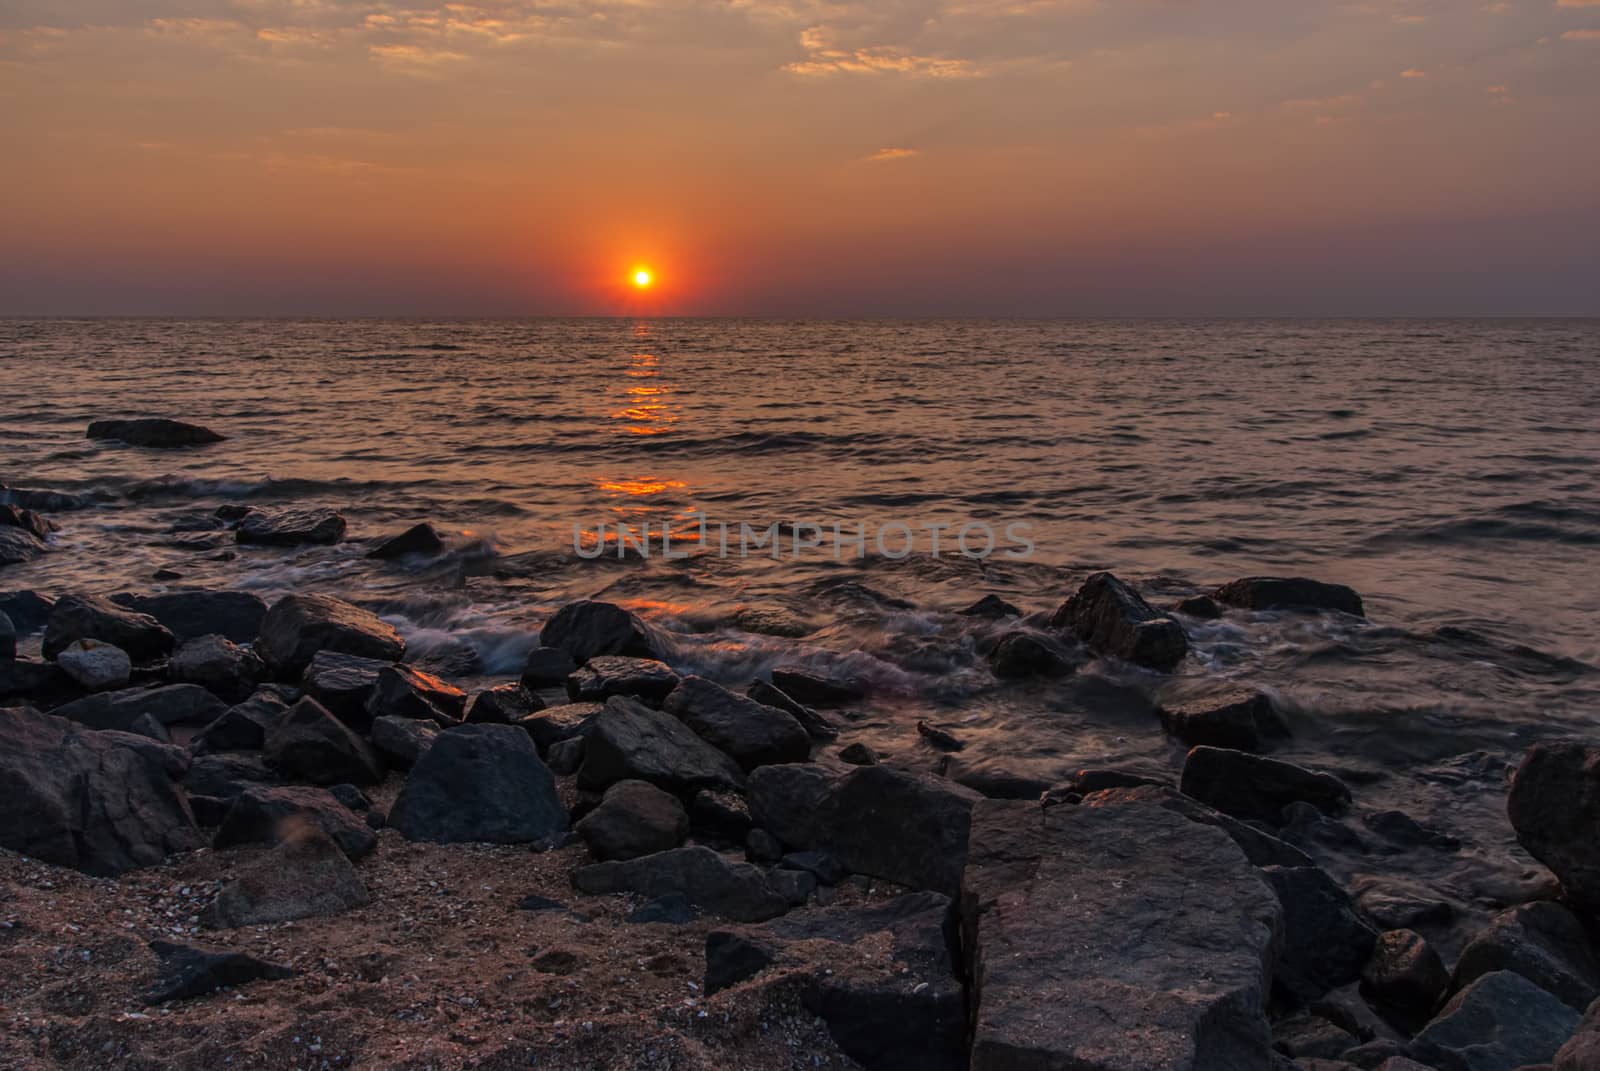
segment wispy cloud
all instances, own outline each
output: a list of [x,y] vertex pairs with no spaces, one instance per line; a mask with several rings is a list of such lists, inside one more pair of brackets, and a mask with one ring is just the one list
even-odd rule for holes
[[1570,40],[1574,41],[1585,40],[1600,40],[1600,29],[1575,29],[1564,32],[1561,36],[1563,40]]
[[885,162],[902,160],[922,155],[921,150],[911,148],[895,147],[893,148],[883,148],[864,158],[867,162]]

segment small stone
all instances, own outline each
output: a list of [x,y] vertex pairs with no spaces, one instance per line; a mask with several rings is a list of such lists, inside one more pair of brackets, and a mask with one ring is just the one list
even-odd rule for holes
[[880,756],[868,745],[861,742],[855,742],[841,749],[838,758],[849,765],[864,766],[878,765]]
[[274,980],[292,977],[296,973],[292,968],[233,950],[214,949],[154,939],[149,945],[160,961],[156,986],[143,1000],[149,1005],[200,997],[220,989],[237,987],[257,980]]
[[689,830],[689,818],[680,802],[673,796],[645,782],[637,781],[621,781],[608,788],[601,803],[574,826],[597,860],[630,859],[673,848],[682,843]]
[[391,560],[412,556],[436,556],[445,549],[444,540],[432,525],[425,522],[418,524],[395,536],[381,542],[366,554],[367,558]]
[[1392,930],[1379,935],[1371,957],[1361,973],[1362,990],[1376,1006],[1394,1016],[1400,1022],[1418,1025],[1429,1017],[1450,986],[1450,975],[1437,952],[1423,937],[1411,930]]
[[127,684],[132,673],[132,663],[127,653],[115,646],[92,639],[77,639],[56,655],[56,662],[68,675],[88,691],[95,692],[119,688]]

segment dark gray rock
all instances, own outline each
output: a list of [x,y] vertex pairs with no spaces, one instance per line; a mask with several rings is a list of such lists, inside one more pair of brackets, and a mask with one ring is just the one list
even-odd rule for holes
[[1438,1006],[1451,984],[1450,974],[1436,950],[1420,935],[1410,930],[1391,930],[1379,935],[1371,957],[1361,973],[1362,992],[1377,1007],[1399,1024],[1414,1028],[1427,1020]]
[[1357,907],[1382,929],[1408,929],[1449,922],[1455,917],[1456,910],[1452,904],[1424,886],[1402,880],[1368,874],[1355,880],[1351,890]]
[[527,734],[514,727],[487,724],[458,726],[440,733],[409,775],[389,815],[389,824],[409,840],[443,843],[466,842],[525,843],[549,840],[568,828],[568,815],[557,798],[554,780]]
[[772,671],[772,685],[800,704],[824,707],[837,707],[860,701],[866,694],[865,686],[857,681],[820,676],[802,668],[791,666],[779,666]]
[[1349,587],[1303,578],[1250,577],[1232,581],[1213,592],[1212,597],[1219,602],[1248,610],[1332,610],[1364,617],[1364,607],[1360,595]]
[[330,545],[339,542],[345,534],[347,525],[343,516],[331,509],[313,508],[284,510],[275,512],[253,511],[240,521],[235,531],[237,542],[244,544],[291,546],[310,544]]
[[55,601],[32,590],[0,591],[0,611],[13,623],[17,635],[24,636],[39,632],[45,627]]
[[577,668],[577,664],[565,649],[540,646],[530,650],[523,667],[520,682],[525,688],[532,690],[565,684],[566,680]]
[[831,740],[838,736],[838,728],[823,715],[799,702],[771,683],[759,679],[752,682],[746,693],[749,698],[760,704],[778,709],[788,714],[800,724],[814,740]]
[[190,746],[197,755],[213,752],[258,750],[264,747],[267,734],[288,711],[289,705],[274,692],[263,690],[254,694],[243,702],[227,709],[192,739]]
[[403,532],[382,541],[367,553],[368,559],[393,560],[411,556],[435,556],[443,552],[445,545],[443,538],[431,524],[424,522],[415,525]]
[[290,780],[317,785],[348,783],[359,785],[377,785],[383,778],[382,762],[369,744],[338,720],[312,697],[300,699],[277,723],[266,739],[263,754],[266,761]]
[[526,716],[515,719],[510,723],[527,732],[543,755],[559,742],[583,737],[605,706],[599,703],[570,703],[539,709]]
[[200,916],[202,925],[216,929],[275,923],[338,914],[368,905],[369,895],[365,885],[339,844],[309,823],[293,835],[241,869],[237,877],[222,889]]
[[624,920],[628,924],[650,924],[685,925],[697,921],[702,914],[682,893],[668,893],[649,901],[628,914]]
[[233,950],[215,949],[154,939],[149,945],[160,961],[155,986],[143,1000],[148,1005],[197,998],[225,988],[233,988],[256,981],[285,979],[295,975],[293,968]]
[[1496,916],[1461,952],[1455,968],[1454,987],[1459,991],[1487,973],[1506,969],[1521,975],[1581,1012],[1600,996],[1600,970],[1583,923],[1570,911],[1554,902],[1536,902],[1517,906]]
[[1008,679],[1039,677],[1064,676],[1077,670],[1077,662],[1057,645],[1046,638],[1025,630],[1017,630],[1002,636],[989,654],[991,668],[997,677]]
[[232,801],[213,840],[213,847],[219,850],[243,844],[277,844],[300,836],[305,825],[313,826],[332,839],[352,861],[362,858],[377,846],[377,837],[361,818],[326,789],[302,786],[247,788]]
[[586,733],[584,759],[578,773],[579,788],[601,790],[618,781],[632,779],[647,781],[684,798],[699,788],[743,788],[743,772],[731,758],[708,743],[673,716],[649,708],[627,696],[609,699]]
[[1268,695],[1249,689],[1234,689],[1223,692],[1162,703],[1157,711],[1167,732],[1191,746],[1201,745],[1245,751],[1258,750],[1262,737],[1279,736],[1282,723]]
[[29,534],[41,541],[47,540],[56,527],[40,513],[8,503],[0,503],[0,527],[6,527],[20,530]]
[[537,694],[521,684],[502,685],[480,691],[470,697],[464,718],[468,723],[495,724],[505,724],[515,722],[545,708],[545,703]]
[[582,600],[567,605],[557,612],[543,628],[540,638],[541,646],[562,649],[576,663],[581,664],[599,656],[616,655],[660,660],[666,649],[651,629],[633,614],[614,604],[591,600]]
[[1177,622],[1153,609],[1132,587],[1108,572],[1099,572],[1091,575],[1054,613],[1049,622],[1052,627],[1069,631],[1096,651],[1157,670],[1169,670],[1183,660],[1189,650],[1186,634]]
[[1094,807],[1141,801],[1147,801],[1179,814],[1192,821],[1220,828],[1238,845],[1253,865],[1298,867],[1314,865],[1311,857],[1301,850],[1248,824],[1232,818],[1179,793],[1167,786],[1141,785],[1134,787],[1103,789],[1083,794],[1080,806]]
[[839,751],[838,756],[841,761],[850,765],[863,766],[878,765],[880,756],[868,745],[861,742],[856,742],[846,746]]
[[214,829],[224,821],[230,801],[208,796],[196,795],[191,793],[188,799],[197,824],[203,828]]
[[1280,908],[1271,890],[1225,834],[1148,803],[1092,808],[981,800],[973,809],[971,839],[962,892],[963,941],[975,1001],[971,1071],[1014,1071],[1021,1068],[1124,1071],[1159,1067],[1211,1071],[1269,1067],[1271,1038],[1263,1007],[1280,933]]
[[1456,851],[1460,846],[1460,839],[1426,827],[1402,812],[1393,810],[1367,813],[1361,818],[1365,826],[1393,844],[1402,848],[1434,848],[1443,851]]
[[768,872],[768,879],[772,886],[793,906],[804,906],[815,892],[819,884],[815,876],[808,872],[786,869],[773,869]]
[[168,674],[173,681],[202,686],[222,698],[236,703],[249,697],[266,675],[265,666],[253,652],[240,647],[220,634],[211,634],[184,641],[169,661]]
[[678,676],[667,666],[658,660],[621,656],[598,656],[587,661],[567,678],[566,687],[569,698],[574,702],[602,702],[613,696],[631,696],[656,706],[678,685]]
[[263,619],[255,648],[271,670],[284,677],[297,679],[318,652],[323,650],[394,662],[404,657],[405,645],[393,628],[366,611],[330,596],[310,594],[297,594],[285,597],[270,608]]
[[732,862],[707,847],[698,846],[678,848],[624,861],[607,861],[580,868],[573,874],[574,887],[590,895],[627,892],[653,898],[680,893],[690,905],[714,915],[736,921],[757,922],[781,915],[790,908],[789,900],[773,887],[764,870],[750,864]]
[[821,885],[837,885],[847,877],[848,873],[833,856],[825,852],[815,851],[790,852],[781,858],[778,864],[780,868],[803,871],[812,874]]
[[31,705],[51,709],[83,696],[83,689],[54,663],[23,659],[10,660],[0,659],[0,701],[26,700]]
[[16,628],[9,616],[0,610],[0,661],[10,662],[16,658],[18,637]]
[[597,860],[627,860],[677,847],[688,834],[690,826],[688,815],[677,798],[645,782],[623,781],[611,786],[600,803],[574,826]]
[[0,526],[0,566],[24,564],[35,560],[44,554],[48,549],[46,544],[36,536],[24,529],[10,526]]
[[997,596],[989,593],[958,613],[963,616],[997,619],[1022,616],[1021,610]]
[[1204,594],[1183,599],[1173,608],[1175,612],[1201,620],[1216,620],[1222,616],[1222,609],[1214,599]]
[[1556,874],[1569,898],[1592,913],[1600,913],[1600,747],[1590,747],[1577,740],[1543,742],[1531,748],[1514,774],[1507,800],[1507,813],[1521,846]]
[[190,590],[149,596],[124,593],[113,596],[112,601],[137,612],[151,616],[172,632],[179,643],[209,635],[219,635],[237,645],[254,642],[268,608],[258,595],[239,591]]
[[209,753],[194,758],[184,776],[184,786],[191,795],[213,798],[229,803],[242,793],[256,787],[279,785],[283,781],[259,754]]
[[1589,1007],[1572,1037],[1559,1051],[1554,1061],[1553,1071],[1595,1071],[1600,1068],[1600,1000]]
[[130,445],[151,448],[174,448],[215,443],[225,441],[226,436],[203,426],[167,418],[131,418],[93,421],[86,430],[86,438],[94,440],[116,440]]
[[1183,793],[1233,817],[1278,823],[1282,821],[1284,808],[1298,801],[1309,803],[1323,813],[1337,813],[1350,802],[1350,791],[1338,778],[1291,764],[1230,749],[1201,746],[1189,751],[1182,773],[1180,788]]
[[370,703],[381,675],[392,664],[382,660],[321,649],[315,654],[300,680],[301,687],[306,695],[315,699],[342,721],[358,728],[364,728],[371,722]]
[[1359,1044],[1359,1039],[1338,1025],[1318,1015],[1301,1012],[1273,1024],[1273,1044],[1278,1052],[1297,1059],[1296,1071],[1306,1067],[1306,1061],[1332,1060]]
[[585,752],[585,738],[580,736],[558,741],[551,745],[545,757],[548,765],[553,773],[562,777],[571,776],[577,773],[582,764]]
[[126,652],[110,644],[91,639],[78,639],[56,654],[55,660],[60,669],[87,691],[96,692],[122,688],[128,684],[132,674],[132,661]]
[[227,704],[207,690],[193,684],[175,684],[154,688],[131,688],[91,695],[55,708],[53,714],[95,729],[128,731],[137,719],[148,714],[165,724],[210,724],[227,711]]
[[732,844],[743,843],[753,824],[748,803],[742,794],[725,790],[702,789],[694,793],[689,809],[690,825],[698,838],[720,839]]
[[1579,1014],[1552,995],[1512,971],[1498,971],[1483,976],[1450,1000],[1435,1018],[1413,1039],[1408,1051],[1411,1057],[1440,1071],[1513,1071],[1528,1065],[1550,1063],[1578,1025]]
[[372,746],[391,766],[401,769],[410,769],[432,745],[442,730],[436,722],[422,719],[385,716],[373,720],[369,733]]
[[783,711],[736,694],[712,682],[696,676],[684,678],[663,702],[662,709],[681,720],[700,737],[730,756],[746,770],[769,764],[803,762],[809,757],[811,738],[799,722]]
[[45,628],[42,649],[45,658],[52,659],[78,639],[92,639],[120,648],[136,662],[146,662],[167,656],[174,648],[174,635],[153,617],[126,609],[104,598],[88,595],[68,595],[58,600],[53,606]]
[[1283,905],[1284,937],[1274,978],[1274,987],[1294,1003],[1306,1003],[1337,987],[1357,980],[1372,954],[1379,934],[1359,913],[1344,889],[1319,867],[1266,867],[1263,871]]
[[467,697],[463,690],[435,676],[405,664],[396,664],[381,669],[367,703],[367,713],[374,718],[382,716],[428,719],[443,727],[449,727],[462,722]]
[[170,746],[173,742],[171,736],[165,725],[150,714],[146,713],[135,719],[127,731],[133,734],[145,737]]

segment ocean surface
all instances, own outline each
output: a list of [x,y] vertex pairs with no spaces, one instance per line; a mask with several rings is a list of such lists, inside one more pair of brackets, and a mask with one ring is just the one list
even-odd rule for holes
[[[1219,622],[1186,622],[1196,646],[1178,684],[1251,683],[1275,693],[1297,729],[1292,745],[1426,807],[1425,783],[1385,776],[1455,762],[1476,751],[1510,755],[1538,735],[1595,729],[1600,631],[1600,321],[791,322],[722,320],[318,321],[0,320],[0,483],[66,494],[51,555],[0,574],[0,588],[149,592],[194,587],[331,591],[378,610],[406,634],[416,652],[459,653],[474,679],[514,674],[545,617],[573,597],[602,597],[632,606],[673,638],[676,666],[736,684],[785,661],[870,679],[875,693],[849,729],[906,764],[1052,780],[1093,763],[1169,769],[1182,750],[1151,725],[1150,704],[1173,683],[1104,663],[1057,682],[998,683],[980,652],[1001,626],[953,612],[992,592],[1033,614],[1052,610],[1090,570],[1113,569],[1161,605],[1243,575],[1298,574],[1351,585],[1365,596],[1368,618],[1234,613]],[[336,547],[234,548],[209,518],[221,504],[341,509],[350,540]],[[84,439],[91,419],[145,414],[199,421],[231,437],[209,447],[164,452]],[[431,563],[371,563],[364,542],[426,519],[451,533],[451,553]],[[794,528],[779,529],[785,552],[737,554],[739,523],[822,526],[824,545],[793,552]],[[572,546],[620,523],[651,532],[651,555],[584,559]],[[922,717],[969,741],[955,757],[926,748],[913,729]],[[986,560],[951,551],[950,538],[966,524],[1000,539]],[[865,557],[831,546],[832,524],[868,533]],[[1008,558],[1007,526],[1021,524],[1032,554]],[[948,524],[935,557],[925,524]],[[674,531],[673,559],[660,555],[662,525]],[[717,547],[720,524],[736,533],[727,557]]]

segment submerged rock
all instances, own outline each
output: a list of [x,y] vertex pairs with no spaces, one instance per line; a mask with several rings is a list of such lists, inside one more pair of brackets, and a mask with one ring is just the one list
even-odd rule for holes
[[404,656],[405,645],[395,630],[368,612],[331,596],[312,594],[288,595],[272,606],[263,619],[255,648],[270,669],[281,676],[293,679],[302,674],[319,650],[364,657],[387,662],[397,662]]
[[581,600],[565,606],[555,614],[543,628],[540,638],[541,646],[561,649],[577,663],[581,664],[599,656],[614,655],[661,660],[664,651],[651,630],[638,617],[621,607],[603,601]]
[[1282,823],[1284,807],[1296,802],[1307,802],[1324,813],[1335,813],[1343,809],[1351,799],[1349,789],[1336,777],[1277,760],[1269,759],[1230,749],[1202,746],[1190,750],[1183,768],[1180,785],[1181,792],[1236,818]]
[[1512,971],[1497,971],[1484,976],[1456,995],[1414,1039],[1407,1050],[1412,1057],[1440,1071],[1507,1071],[1550,1062],[1578,1025],[1579,1014],[1552,995]]
[[1022,611],[994,594],[988,594],[958,613],[963,616],[997,619],[1022,616]]
[[1514,774],[1507,799],[1507,813],[1521,846],[1556,874],[1568,896],[1591,912],[1600,913],[1600,747],[1591,747],[1577,741],[1551,741],[1531,747]]
[[130,445],[154,448],[173,448],[225,441],[226,436],[204,426],[166,418],[130,418],[93,421],[86,430],[86,438],[96,440],[117,440]]
[[678,719],[624,696],[610,698],[585,735],[584,759],[577,776],[580,789],[603,789],[618,781],[631,779],[647,781],[682,797],[700,788],[742,788],[744,781],[742,770],[730,757],[699,737]]
[[554,779],[526,733],[512,726],[482,724],[458,726],[440,733],[410,773],[389,814],[389,824],[409,840],[442,843],[468,842],[523,843],[546,841],[568,828],[568,814],[557,797]]
[[762,705],[772,707],[788,714],[805,729],[812,739],[821,741],[832,740],[838,736],[838,729],[823,715],[799,702],[779,688],[769,682],[757,679],[747,688],[747,697]]
[[690,826],[688,815],[677,798],[645,782],[623,781],[611,786],[600,803],[574,826],[597,860],[626,860],[678,847],[688,834]]
[[386,560],[392,560],[412,555],[425,556],[439,555],[445,548],[444,540],[431,524],[425,522],[418,524],[395,536],[381,542],[367,553],[368,558]]
[[1232,689],[1209,695],[1164,701],[1157,711],[1167,732],[1191,746],[1202,745],[1244,751],[1255,751],[1265,736],[1283,735],[1281,722],[1268,695],[1249,689]]
[[1214,599],[1225,604],[1249,610],[1333,610],[1364,617],[1364,607],[1360,595],[1347,586],[1327,583],[1305,578],[1249,577],[1230,582],[1211,593]]
[[46,552],[47,548],[46,544],[30,532],[20,528],[9,526],[0,526],[0,566],[23,564],[36,560]]
[[696,676],[684,677],[665,699],[661,709],[681,720],[700,737],[730,756],[747,770],[763,765],[804,761],[809,757],[811,738],[801,724],[784,711],[736,694],[715,683]]
[[789,900],[774,888],[763,870],[751,864],[731,862],[708,847],[698,846],[668,850],[626,861],[607,861],[580,868],[573,875],[574,887],[590,895],[625,892],[656,898],[672,894],[681,894],[688,904],[711,914],[736,921],[757,922],[781,915],[791,907]]
[[790,666],[780,666],[771,671],[772,685],[801,704],[825,707],[836,707],[859,701],[865,697],[866,687],[858,681],[819,676],[801,668]]
[[91,639],[78,639],[57,654],[56,663],[70,677],[86,690],[96,692],[124,687],[128,682],[132,672],[132,663],[127,653],[111,644]]
[[312,697],[300,699],[279,721],[266,738],[264,752],[265,761],[292,780],[318,785],[351,784],[372,785],[382,781],[383,765],[370,745],[338,720]]
[[347,525],[344,517],[334,510],[322,508],[310,509],[293,509],[270,513],[253,510],[240,521],[235,531],[237,543],[279,546],[293,546],[305,544],[333,545],[343,538]]
[[1099,572],[1088,577],[1076,592],[1050,618],[1051,627],[1068,630],[1096,651],[1157,670],[1169,670],[1183,660],[1189,650],[1186,634],[1177,622],[1153,609],[1133,588],[1109,572]]
[[566,688],[569,698],[574,702],[602,702],[613,696],[631,696],[657,706],[677,686],[679,678],[666,664],[654,659],[623,656],[597,656],[589,660],[567,677]]
[[143,1000],[148,1006],[203,996],[220,989],[237,987],[254,981],[286,979],[295,975],[293,968],[232,950],[209,948],[154,939],[149,946],[159,959],[157,984]]
[[304,918],[338,914],[369,904],[368,890],[346,855],[334,841],[309,823],[298,832],[240,870],[238,877],[223,888],[201,915],[201,924],[214,930],[283,922]]
[[170,655],[175,643],[173,634],[153,617],[130,610],[104,598],[88,595],[69,595],[55,601],[45,628],[42,651],[46,658],[54,659],[75,641],[89,639],[117,647],[126,652],[134,661],[144,662]]

